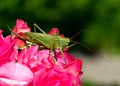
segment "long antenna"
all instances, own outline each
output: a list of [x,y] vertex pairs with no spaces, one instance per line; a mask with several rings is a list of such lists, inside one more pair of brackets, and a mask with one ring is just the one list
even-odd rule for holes
[[77,36],[82,32],[86,31],[88,30],[83,30],[81,31],[80,31],[70,38],[71,39],[75,38]]
[[[71,42],[75,42],[75,43],[80,45],[92,52],[95,56],[96,54],[96,52],[90,48],[80,42],[78,42],[71,40]],[[113,66],[119,68],[120,70],[120,67],[118,65],[114,64],[109,60],[106,58],[102,56],[100,56],[101,58]]]
[[18,34],[13,31],[12,30],[7,24],[8,29],[12,32],[10,33],[12,33],[18,37],[23,40],[28,40],[22,37],[22,36]]

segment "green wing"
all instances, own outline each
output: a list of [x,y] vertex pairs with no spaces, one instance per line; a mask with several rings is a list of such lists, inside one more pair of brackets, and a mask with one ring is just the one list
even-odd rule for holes
[[68,38],[63,37],[54,35],[40,33],[28,32],[27,32],[24,34],[26,39],[31,42],[39,45],[42,45],[49,49],[58,49],[68,46],[68,45],[70,41],[70,39]]
[[31,32],[27,32],[24,34],[26,39],[31,42],[36,44],[45,46],[47,48],[52,48],[50,46],[52,42],[52,36],[47,34],[37,33]]

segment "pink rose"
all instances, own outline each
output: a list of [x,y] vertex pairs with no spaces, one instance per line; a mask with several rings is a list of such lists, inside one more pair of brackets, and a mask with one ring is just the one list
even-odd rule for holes
[[29,68],[21,64],[12,62],[7,63],[3,64],[0,68],[0,86],[28,86],[28,83],[29,85],[32,81],[34,76],[33,75],[33,74]]
[[55,35],[59,35],[59,31],[58,28],[52,28],[51,32],[50,30],[48,34]]
[[28,26],[26,25],[28,24],[21,19],[17,19],[15,27],[14,26],[13,31],[19,34],[19,33],[30,32],[31,30],[32,29]]
[[[13,28],[13,32],[17,33],[15,34],[19,34],[19,35],[24,37],[24,33],[26,32],[30,32],[31,30],[31,29],[27,24],[27,23],[20,19],[17,19],[15,27]],[[19,48],[23,48],[24,47],[26,42],[18,37],[14,35],[12,36],[15,38],[17,45]]]
[[37,44],[36,46],[31,46],[30,48],[26,49],[24,49],[19,53],[18,58],[18,62],[23,64],[31,68],[32,71],[34,72],[38,70],[40,65],[43,65],[47,67],[53,66],[52,65],[53,62],[51,57],[50,56],[49,50],[43,50],[39,51],[38,48]]
[[8,62],[16,59],[16,58],[18,54],[17,47],[15,44],[15,42],[10,35],[4,38],[2,35],[2,32],[4,31],[0,30],[0,65],[6,62]]
[[[52,51],[49,50],[51,49],[44,49],[40,50],[38,45],[31,45],[28,47],[27,45],[25,46],[25,41],[21,39],[17,36],[14,34],[12,39],[11,35],[8,35],[8,36],[4,38],[2,35],[3,30],[0,30],[0,86],[80,86],[81,84],[81,80],[80,80],[82,73],[82,60],[76,58],[68,53],[68,49],[66,47],[63,52],[66,60],[66,64],[62,56],[60,50],[56,50],[56,53]],[[13,30],[16,33],[23,37],[25,32],[30,32],[31,30],[23,20],[19,19],[17,19],[16,24]],[[60,36],[64,36],[60,34],[58,28],[53,28],[48,34]],[[19,52],[18,47],[21,48]],[[25,47],[26,47],[27,48],[22,48]]]
[[[76,57],[73,56],[68,53],[67,51],[68,50],[64,51],[64,55],[66,59],[67,64],[68,63],[71,63],[72,61],[76,60]],[[61,64],[66,64],[60,51],[58,49],[56,56],[57,62]]]
[[51,32],[50,30],[48,34],[54,35],[65,36],[63,34],[59,34],[59,32],[58,28],[52,28]]
[[64,68],[66,72],[72,74],[75,78],[76,76],[76,83],[80,83],[78,84],[81,85],[81,83],[80,79],[82,74],[83,74],[82,69],[82,60],[78,59],[76,60],[75,60],[72,62],[64,66]]
[[77,60],[75,61],[70,64],[66,65],[66,67],[62,67],[58,65],[54,65],[54,66],[50,68],[42,67],[40,69],[35,75],[34,82],[34,86],[80,86],[81,84],[80,77],[82,73],[81,70],[82,62],[81,60]]

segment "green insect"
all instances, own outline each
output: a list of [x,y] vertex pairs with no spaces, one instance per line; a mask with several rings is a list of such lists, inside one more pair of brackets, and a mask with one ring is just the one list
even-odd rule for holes
[[31,42],[36,44],[41,45],[48,49],[50,49],[50,50],[55,52],[56,50],[60,50],[60,51],[65,62],[66,63],[67,63],[64,55],[63,50],[64,48],[68,47],[70,40],[69,38],[60,36],[58,35],[54,35],[48,34],[42,30],[42,29],[37,26],[39,25],[34,24],[34,26],[35,26],[43,33],[30,32],[26,32],[24,33],[25,39],[26,39]]
[[[32,32],[25,32],[24,35],[26,37],[23,37],[16,33],[11,30],[9,26],[8,27],[11,31],[12,33],[24,40],[26,40],[32,43],[37,44],[41,47],[47,48],[48,49],[52,52],[53,51],[55,55],[56,53],[57,48],[59,51],[60,49],[60,51],[65,62],[66,64],[67,62],[63,52],[64,48],[74,46],[72,45],[79,44],[85,48],[92,52],[92,54],[96,54],[94,51],[85,45],[79,42],[76,42],[69,46],[70,41],[71,42],[75,42],[73,41],[69,38],[60,36],[58,35],[54,35],[48,34],[41,29],[37,24],[34,24],[34,26],[38,28],[42,33]],[[113,65],[115,64],[112,64],[109,60],[104,57],[100,56],[100,57],[109,63]],[[53,60],[56,62],[56,58],[54,56]],[[80,32],[75,35],[75,36],[79,34]]]
[[[68,38],[57,35],[53,35],[45,33],[42,29],[38,28],[40,29],[42,33],[30,32],[26,32],[24,33],[25,39],[26,39],[31,42],[39,45],[42,45],[51,50],[56,50],[57,49],[61,50],[66,47],[67,47],[70,41],[70,39]],[[37,27],[38,27],[35,23],[34,25]]]
[[[65,37],[58,35],[54,35],[48,34],[41,29],[37,24],[34,24],[34,26],[38,28],[42,33],[32,32],[26,32],[24,33],[24,37],[22,37],[14,32],[13,33],[19,37],[30,42],[38,45],[46,48],[50,50],[51,51],[50,54],[51,54],[52,50],[56,56],[56,50],[60,50],[60,51],[65,62],[65,64],[66,62],[67,64],[66,59],[63,52],[64,48],[68,47],[70,40],[70,38]],[[55,57],[54,62],[56,59]]]

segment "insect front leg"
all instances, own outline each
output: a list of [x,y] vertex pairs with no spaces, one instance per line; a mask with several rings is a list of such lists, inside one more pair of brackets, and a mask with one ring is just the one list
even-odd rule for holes
[[[57,63],[57,60],[55,56],[56,56],[56,52],[53,48],[54,44],[54,42],[53,40],[50,44],[50,57],[52,57],[53,62],[56,63]],[[54,52],[54,56],[52,55]]]
[[[66,65],[67,63],[65,56],[63,52],[63,47],[61,39],[59,38],[60,37],[55,35],[53,36],[54,40],[54,46],[53,47],[55,50],[56,52],[56,49],[59,49],[63,59]],[[55,58],[57,59],[56,56]]]
[[63,52],[63,50],[64,49],[60,48],[60,51],[63,59],[65,63],[66,65],[67,63],[66,58]]

